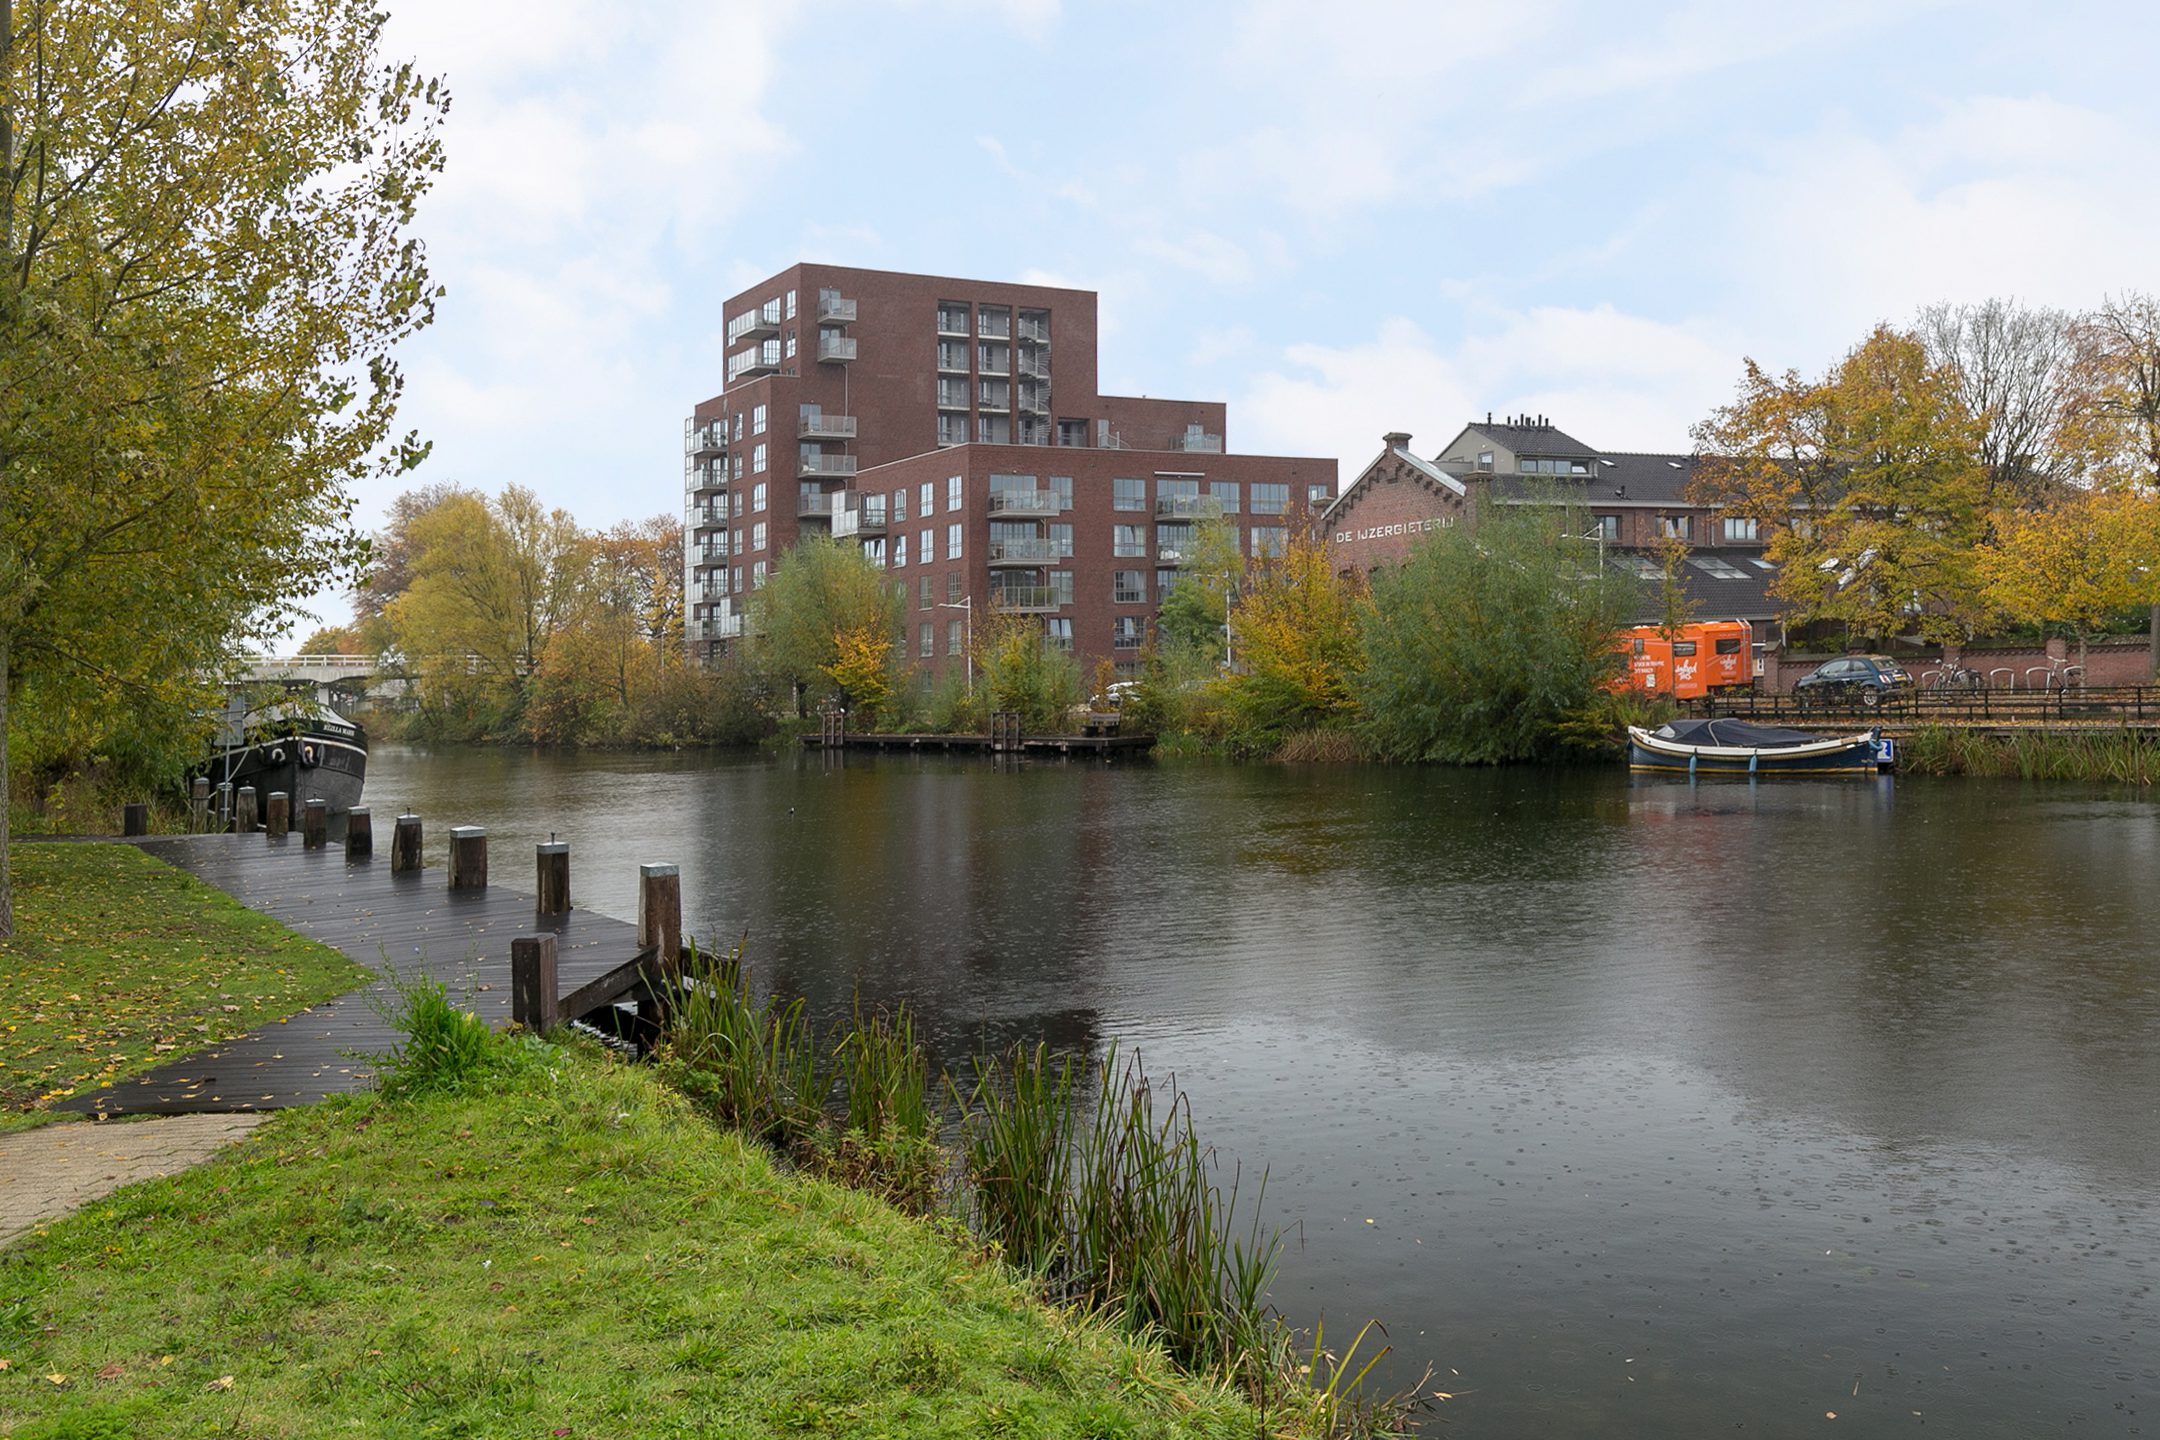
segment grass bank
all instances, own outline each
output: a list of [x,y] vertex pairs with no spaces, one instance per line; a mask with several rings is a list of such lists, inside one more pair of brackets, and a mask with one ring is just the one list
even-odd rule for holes
[[1924,726],[1899,744],[1899,770],[1920,775],[2090,781],[2148,786],[2160,779],[2160,741],[2140,731],[2036,731],[2029,733],[1986,733],[1950,727]]
[[370,974],[336,951],[299,935],[129,845],[33,843],[11,847],[17,934],[0,942],[0,1130],[41,1122],[54,1102],[259,1027],[367,982]]
[[707,1435],[1250,1437],[1258,1433],[1253,1412],[1220,1389],[1179,1376],[1161,1351],[1047,1310],[1019,1277],[948,1228],[911,1220],[871,1195],[782,1172],[758,1145],[715,1129],[651,1073],[578,1050],[499,1040],[504,1061],[455,1092],[404,1100],[362,1095],[279,1116],[242,1147],[191,1173],[129,1189],[0,1253],[0,1432],[17,1440],[198,1434],[627,1437]]

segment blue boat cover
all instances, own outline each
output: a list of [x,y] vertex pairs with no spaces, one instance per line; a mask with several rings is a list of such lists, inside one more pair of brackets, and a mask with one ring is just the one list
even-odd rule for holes
[[1819,743],[1832,737],[1779,727],[1757,725],[1729,718],[1679,720],[1663,725],[1652,733],[1658,738],[1682,745],[1740,747],[1759,749],[1774,749]]

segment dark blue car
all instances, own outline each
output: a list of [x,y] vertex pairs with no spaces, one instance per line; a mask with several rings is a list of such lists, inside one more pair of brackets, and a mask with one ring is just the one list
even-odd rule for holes
[[1827,662],[1795,683],[1792,694],[1797,707],[1803,710],[1843,706],[1878,707],[1888,701],[1908,698],[1916,691],[1916,681],[1891,657],[1879,655],[1845,656]]

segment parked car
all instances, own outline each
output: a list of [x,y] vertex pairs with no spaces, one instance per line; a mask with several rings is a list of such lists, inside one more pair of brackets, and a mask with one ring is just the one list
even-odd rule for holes
[[1795,683],[1792,693],[1796,706],[1802,710],[1847,705],[1875,708],[1890,700],[1908,699],[1916,690],[1916,681],[1895,659],[1882,655],[1844,656],[1827,662]]

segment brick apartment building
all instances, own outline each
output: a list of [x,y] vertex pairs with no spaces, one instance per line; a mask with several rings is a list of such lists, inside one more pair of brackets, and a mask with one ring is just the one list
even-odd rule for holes
[[1046,637],[1084,660],[1136,661],[1157,607],[1185,564],[1193,524],[1214,514],[1232,521],[1247,554],[1262,554],[1336,497],[1335,460],[1229,454],[1224,403],[1101,395],[1098,384],[1094,292],[800,264],[728,300],[725,389],[697,405],[685,426],[686,586],[692,652],[708,661],[743,633],[744,599],[804,533],[852,538],[890,571],[909,604],[902,642],[907,658],[940,671],[963,656],[971,620],[991,607],[1040,616]]
[[1778,616],[1766,589],[1776,573],[1754,521],[1723,514],[1688,497],[1694,456],[1601,451],[1569,436],[1540,415],[1495,420],[1468,424],[1429,461],[1413,454],[1408,433],[1386,434],[1382,453],[1344,490],[1322,519],[1341,566],[1363,570],[1400,561],[1421,533],[1466,522],[1482,489],[1497,503],[1531,503],[1555,493],[1580,506],[1586,518],[1585,544],[1602,543],[1607,560],[1627,567],[1645,581],[1639,624],[1658,620],[1656,582],[1663,572],[1649,551],[1666,534],[1678,535],[1691,546],[1679,572],[1703,619],[1745,619],[1760,625]]

